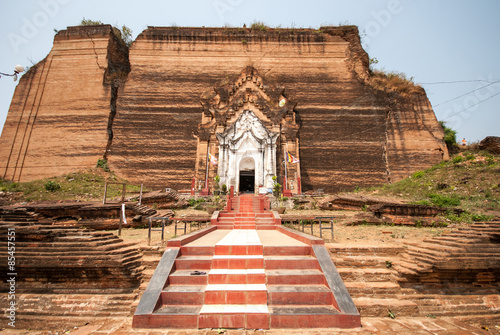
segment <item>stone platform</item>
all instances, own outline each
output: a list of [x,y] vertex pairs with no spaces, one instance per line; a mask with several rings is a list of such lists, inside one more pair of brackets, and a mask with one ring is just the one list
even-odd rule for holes
[[[278,225],[271,216],[272,223],[263,223],[260,230],[255,218],[266,212],[262,207],[262,197],[244,196],[233,201],[234,208],[228,208],[226,219],[223,224],[224,228],[231,226],[235,229],[223,229],[216,224],[210,227],[169,241],[168,246],[138,306],[133,319],[133,328],[234,328],[257,329],[284,328],[312,328],[327,327],[352,328],[361,326],[360,316],[325,247],[322,240]],[[249,225],[257,228],[248,229]]]

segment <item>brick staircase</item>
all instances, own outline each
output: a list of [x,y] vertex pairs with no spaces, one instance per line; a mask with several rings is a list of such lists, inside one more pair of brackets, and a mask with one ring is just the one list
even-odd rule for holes
[[219,214],[217,221],[211,223],[221,229],[274,229],[281,224],[280,220],[275,218],[274,213],[265,209],[270,207],[267,197],[261,196],[244,195],[239,197],[233,198],[229,201],[227,206]]
[[[80,294],[76,293],[54,294],[47,293],[41,294],[16,294],[16,301],[17,314],[16,321],[16,328],[37,330],[58,329],[68,326],[72,328],[76,326],[80,327],[94,320],[102,319],[130,317],[132,314],[131,305],[138,296],[137,292],[130,293],[106,293]],[[4,306],[8,306],[9,302],[5,293],[0,299],[0,303]]]
[[132,204],[127,204],[127,208],[129,208],[137,215],[141,215],[145,217],[155,216],[158,215],[156,210],[146,205]]
[[401,299],[414,301],[418,304],[421,316],[478,316],[495,315],[500,316],[500,298],[498,294],[500,287],[500,220],[483,223],[476,223],[464,228],[459,228],[435,237],[424,240],[423,243],[409,243],[405,253],[401,253],[401,260],[395,263],[394,269],[398,271],[397,282],[405,288],[406,293],[400,296]]
[[33,224],[37,222],[37,216],[32,212],[30,212],[23,208],[9,207],[0,207],[0,225],[8,225],[11,223],[15,223],[20,226],[28,226]]
[[[460,228],[436,237],[427,239],[420,243],[408,243],[407,251],[403,255],[403,259],[394,267],[400,274],[398,280],[404,287],[411,287],[418,284],[439,289],[449,287],[449,284],[458,283],[466,290],[470,287],[490,287],[499,288],[500,276],[500,220],[484,223],[476,223],[464,228]],[[454,289],[455,285],[450,285]]]
[[[262,329],[277,328],[360,327],[359,315],[339,276],[321,240],[275,225],[273,216],[261,224],[258,214],[264,214],[262,197],[244,196],[233,200],[225,212],[234,216],[224,216],[213,226],[180,238],[171,240],[137,308],[133,322],[134,328],[231,328]],[[291,237],[298,235],[298,239],[311,242],[307,244]]]
[[329,244],[328,248],[340,274],[362,317],[386,317],[389,310],[399,316],[415,316],[419,314],[418,308],[417,304],[410,300],[400,300],[399,295],[403,293],[401,287],[396,281],[397,272],[392,269],[392,264],[397,262],[398,255],[404,251],[404,248],[397,246],[366,246],[339,244]]
[[[500,297],[498,293],[498,285],[473,286],[456,282],[436,286],[436,280],[440,276],[432,277],[432,272],[424,273],[424,281],[407,282],[397,270],[409,261],[409,253],[414,257],[415,261],[429,257],[416,247],[384,246],[364,246],[329,244],[328,248],[340,274],[362,317],[387,317],[389,310],[398,317],[445,317],[453,316],[482,318],[487,317],[500,317]],[[452,232],[446,235],[464,236],[477,228],[485,232],[485,224],[476,224],[469,229]],[[441,255],[433,253],[434,257]],[[388,264],[393,265],[388,268]]]
[[[15,229],[16,262],[15,266],[16,278],[16,328],[48,329],[65,325],[83,325],[96,318],[109,317],[126,317],[132,314],[131,305],[138,296],[138,288],[142,273],[141,256],[134,244],[126,244],[112,233],[38,224],[30,220],[18,222],[13,220],[5,222],[5,217],[0,222],[0,256],[7,260],[7,229]],[[0,292],[9,292],[5,277],[9,272],[5,263],[0,268],[2,282]],[[1,294],[0,304],[8,306],[7,294]]]

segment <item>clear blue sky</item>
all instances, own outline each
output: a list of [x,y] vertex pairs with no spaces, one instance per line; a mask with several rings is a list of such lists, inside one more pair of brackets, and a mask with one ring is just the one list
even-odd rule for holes
[[[270,26],[317,28],[322,25],[356,24],[364,35],[364,47],[371,57],[378,58],[377,68],[405,73],[425,88],[438,119],[446,121],[450,127],[458,131],[458,139],[464,137],[470,141],[478,141],[489,135],[500,136],[500,5],[499,0],[348,0],[344,1],[330,0],[297,1],[293,0],[198,0],[140,1],[122,0],[118,1],[74,0],[20,0],[16,1],[2,1],[0,7],[2,15],[0,34],[0,72],[11,72],[16,64],[28,66],[41,60],[49,53],[53,43],[54,29],[61,30],[69,26],[78,25],[83,17],[115,25],[126,25],[132,29],[135,37],[148,26],[221,26],[228,25],[236,27],[259,20]],[[6,76],[0,79],[0,127],[4,124],[16,83]]]

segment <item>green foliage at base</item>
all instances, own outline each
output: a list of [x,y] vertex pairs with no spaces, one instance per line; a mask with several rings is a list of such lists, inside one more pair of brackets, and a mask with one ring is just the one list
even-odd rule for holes
[[45,183],[45,190],[52,192],[54,192],[60,189],[61,187],[61,185],[54,181],[50,180]]
[[453,152],[457,152],[458,148],[456,137],[456,131],[446,126],[446,123],[443,121],[439,121],[439,123],[442,127],[445,135],[443,139],[443,140],[447,146],[448,150],[453,153]]
[[412,204],[435,206],[446,208],[460,208],[466,211],[462,215],[448,214],[444,218],[453,222],[466,222],[483,221],[492,217],[484,214],[488,211],[500,211],[500,157],[486,152],[477,151],[471,152],[465,151],[426,170],[413,173],[410,177],[394,183],[363,190],[360,193],[366,193],[397,197],[405,200]]
[[197,198],[199,199],[194,198],[190,198],[188,201],[189,206],[196,210],[201,210],[202,208],[202,203],[206,202],[207,201],[203,198]]
[[[16,183],[0,179],[0,191],[12,193],[13,201],[20,202],[33,202],[48,201],[71,200],[85,201],[102,200],[104,193],[104,186],[106,181],[111,182],[127,182],[111,173],[105,173],[100,169],[90,169],[92,170],[71,173],[66,175],[27,182]],[[107,197],[109,199],[121,196],[122,189],[122,185],[108,184]],[[140,185],[127,185],[127,193],[138,193],[140,190]]]
[[97,168],[101,168],[106,172],[110,172],[110,170],[108,166],[108,161],[105,159],[101,159],[103,158],[99,159],[96,165]]
[[446,195],[438,194],[430,193],[432,194],[428,194],[428,198],[429,198],[433,205],[440,207],[453,207],[458,206],[462,203],[461,202],[458,196],[454,195]]

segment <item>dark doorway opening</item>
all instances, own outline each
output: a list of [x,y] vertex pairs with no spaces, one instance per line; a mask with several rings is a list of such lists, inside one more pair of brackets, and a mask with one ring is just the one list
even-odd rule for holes
[[249,171],[240,171],[240,175],[239,188],[240,193],[254,193],[255,191],[255,173],[254,169]]

